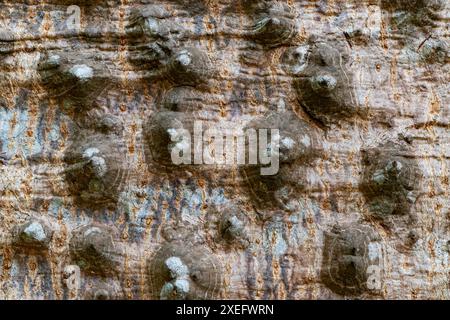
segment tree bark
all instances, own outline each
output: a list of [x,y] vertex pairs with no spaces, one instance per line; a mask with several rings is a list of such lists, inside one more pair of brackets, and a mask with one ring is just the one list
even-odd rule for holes
[[[386,1],[295,0],[277,1],[224,0],[66,1],[4,1],[0,3],[0,299],[449,299],[450,207],[449,194],[450,132],[448,31],[449,5],[446,0]],[[267,147],[272,163],[262,163],[259,149],[257,163],[249,163],[250,155],[220,164],[208,164],[205,150],[215,150],[209,160],[218,159],[220,150],[208,141],[194,140],[200,122],[203,136],[211,129],[243,139],[244,153],[252,149],[251,139],[243,135],[269,128],[273,144]],[[187,144],[192,146],[176,164],[172,153]],[[263,175],[263,171],[274,164],[275,174]]]

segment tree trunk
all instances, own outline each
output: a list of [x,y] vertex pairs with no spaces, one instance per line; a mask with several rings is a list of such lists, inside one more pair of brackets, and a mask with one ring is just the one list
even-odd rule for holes
[[449,4],[444,0],[312,0],[258,1],[244,0],[46,1],[4,1],[0,1],[0,299],[449,299],[450,208],[449,193],[450,134],[448,30]]

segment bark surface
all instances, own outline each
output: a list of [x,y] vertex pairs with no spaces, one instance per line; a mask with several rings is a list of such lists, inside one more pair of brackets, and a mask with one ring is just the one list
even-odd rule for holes
[[[0,299],[220,299],[449,299],[450,208],[449,187],[450,147],[449,66],[449,2],[444,0],[347,0],[304,0],[272,1],[230,0],[16,1],[1,0],[0,5]],[[260,176],[261,165],[173,165],[170,160],[173,131],[191,128],[196,120],[208,121],[204,126],[236,129],[269,128],[280,129],[280,170],[275,176]]]

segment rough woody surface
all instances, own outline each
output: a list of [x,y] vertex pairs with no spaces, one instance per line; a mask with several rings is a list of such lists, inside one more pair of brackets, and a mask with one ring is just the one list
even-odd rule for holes
[[[449,2],[444,0],[306,0],[264,1],[240,0],[12,1],[1,0],[0,9],[0,299],[450,299],[450,217],[449,172],[450,163]],[[274,176],[259,176],[260,165],[175,165],[170,162],[171,130],[191,129],[195,120],[208,121],[208,127],[273,128],[280,129],[280,172]]]

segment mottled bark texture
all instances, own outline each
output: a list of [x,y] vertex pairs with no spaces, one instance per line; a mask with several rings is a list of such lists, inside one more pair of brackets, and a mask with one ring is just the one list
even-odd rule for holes
[[[448,28],[449,2],[444,0],[258,0],[145,0],[137,1],[1,0],[0,9],[0,299],[380,299],[449,299],[450,206],[449,193],[450,135]],[[209,121],[204,126],[230,129],[269,128],[280,129],[280,171],[274,176],[260,176],[260,165],[175,165],[171,160],[174,134],[184,129],[191,131],[195,120]]]

